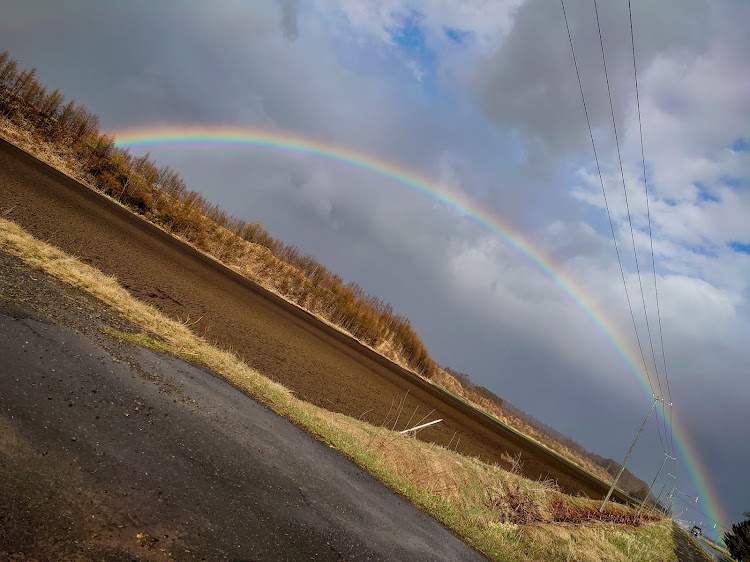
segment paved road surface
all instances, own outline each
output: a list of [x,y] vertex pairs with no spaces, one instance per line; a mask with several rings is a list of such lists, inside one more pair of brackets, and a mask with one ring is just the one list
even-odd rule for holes
[[723,554],[717,550],[702,538],[697,538],[696,540],[705,551],[711,556],[714,561],[719,562],[730,562],[732,561]]
[[694,540],[690,540],[692,537],[686,532],[675,524],[674,527],[674,538],[676,546],[677,562],[712,562],[714,559]]
[[[481,556],[345,459],[212,374],[181,361],[109,339],[95,326],[111,317],[97,302],[36,272],[25,275],[17,261],[0,252],[0,506],[0,560],[67,560],[71,559],[112,560],[169,560],[169,552],[178,560],[482,560]],[[32,310],[41,307],[68,327]]]

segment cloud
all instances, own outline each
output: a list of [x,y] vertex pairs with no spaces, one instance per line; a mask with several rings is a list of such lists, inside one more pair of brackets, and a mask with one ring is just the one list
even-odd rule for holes
[[[487,116],[501,126],[519,130],[530,150],[542,152],[549,159],[568,153],[590,153],[590,143],[561,7],[542,0],[531,0],[518,9],[512,29],[506,38],[478,67],[474,85],[478,101]],[[657,55],[677,50],[701,51],[705,32],[701,33],[697,24],[706,11],[700,2],[673,2],[659,2],[657,7],[635,7],[634,22],[637,33],[639,64],[642,72],[649,67]],[[598,137],[611,136],[611,123],[598,36],[592,3],[567,1],[566,7],[592,125]],[[599,3],[599,12],[616,119],[621,125],[634,101],[628,15],[624,4]]]
[[337,10],[342,16],[349,33],[357,34],[363,40],[375,43],[394,44],[392,30],[402,28],[405,19],[418,13],[421,25],[432,44],[442,50],[441,46],[456,42],[455,37],[470,38],[480,48],[485,49],[496,43],[499,36],[508,31],[512,24],[514,13],[525,0],[479,0],[468,2],[461,0],[437,0],[427,3],[411,0],[385,0],[378,2],[370,2],[366,0],[332,0],[319,2],[320,10]]
[[298,0],[280,0],[281,8],[281,25],[284,36],[289,39],[294,39],[298,36],[297,19]]

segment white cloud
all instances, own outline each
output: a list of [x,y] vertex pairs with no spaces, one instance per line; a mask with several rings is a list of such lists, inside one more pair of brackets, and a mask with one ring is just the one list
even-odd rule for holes
[[727,341],[737,328],[737,307],[741,300],[740,296],[714,286],[704,280],[682,276],[669,276],[660,278],[662,319],[669,327],[670,333],[674,336],[681,334],[702,341],[710,340]]
[[434,0],[425,2],[414,0],[386,0],[375,2],[364,0],[319,0],[318,7],[321,12],[328,12],[332,9],[336,9],[344,16],[347,32],[357,34],[362,41],[371,41],[393,46],[392,31],[402,27],[405,19],[418,14],[419,24],[435,49],[443,50],[451,41],[445,34],[445,28],[460,30],[470,33],[472,44],[485,51],[497,44],[499,38],[510,30],[515,12],[526,0]]

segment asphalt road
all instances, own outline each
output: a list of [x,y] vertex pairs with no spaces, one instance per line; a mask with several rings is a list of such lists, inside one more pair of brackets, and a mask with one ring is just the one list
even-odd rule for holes
[[[458,452],[502,465],[502,453],[522,454],[523,474],[532,479],[555,479],[562,490],[595,498],[604,497],[608,486],[585,472],[487,418],[461,402],[233,272],[4,141],[0,140],[0,209],[35,237],[46,240],[119,280],[137,298],[152,303],[173,318],[201,320],[192,327],[198,334],[208,330],[209,337],[222,347],[236,350],[250,365],[293,390],[300,398],[329,409],[382,425],[393,402],[404,399],[404,411],[418,410],[420,417],[431,411],[445,422],[419,432],[422,439],[444,445],[458,442]],[[628,500],[616,491],[614,497],[622,501]]]
[[691,536],[684,530],[675,524],[674,527],[674,537],[678,562],[730,562],[727,558],[701,540]]
[[707,542],[700,537],[696,539],[699,544],[709,555],[714,561],[719,562],[730,562],[732,561],[723,554],[717,550]]
[[24,271],[16,260],[0,252],[0,487],[0,560],[8,560],[338,560],[482,560],[481,556],[344,458],[211,373],[184,362],[108,338],[97,326],[118,321],[94,300],[39,273]]

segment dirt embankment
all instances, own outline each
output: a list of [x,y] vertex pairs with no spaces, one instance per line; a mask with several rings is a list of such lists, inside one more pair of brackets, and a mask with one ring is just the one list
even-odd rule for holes
[[305,313],[172,238],[104,198],[0,140],[0,209],[34,236],[46,240],[114,277],[138,298],[152,303],[171,316],[190,323],[192,330],[225,348],[234,349],[254,368],[289,387],[301,398],[331,410],[383,424],[394,404],[403,399],[403,413],[398,423],[428,415],[445,418],[445,422],[422,432],[422,439],[457,448],[459,452],[503,465],[502,454],[522,455],[524,476],[534,479],[555,479],[563,490],[593,497],[603,497],[607,487],[568,462],[564,462],[534,444],[495,423]]

